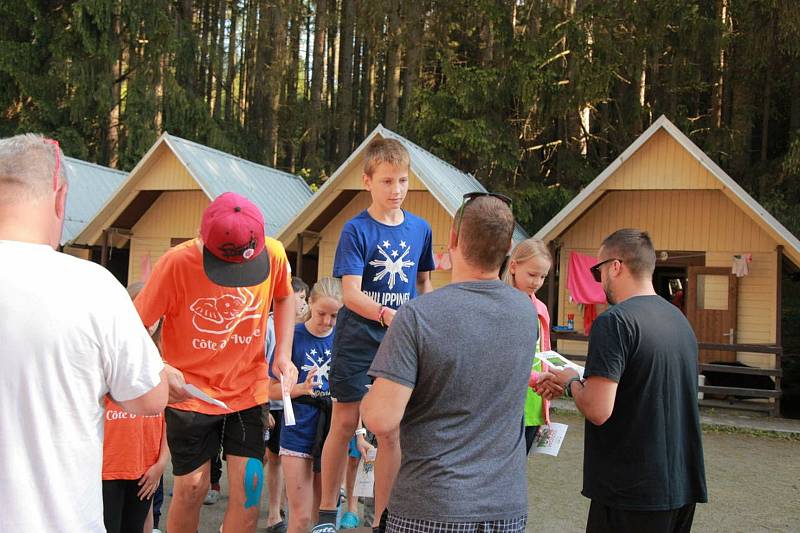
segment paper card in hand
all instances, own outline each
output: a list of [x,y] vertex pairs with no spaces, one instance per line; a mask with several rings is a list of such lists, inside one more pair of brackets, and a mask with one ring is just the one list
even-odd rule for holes
[[540,359],[552,367],[555,367],[560,370],[566,368],[570,368],[576,371],[582,379],[583,378],[584,372],[584,367],[572,362],[556,352],[551,350],[551,351],[540,352],[535,354],[536,358]]

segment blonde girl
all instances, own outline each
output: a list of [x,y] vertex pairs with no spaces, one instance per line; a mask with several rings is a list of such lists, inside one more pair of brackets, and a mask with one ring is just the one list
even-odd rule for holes
[[[552,257],[545,243],[538,239],[531,238],[519,243],[512,251],[507,267],[502,276],[503,281],[525,293],[530,297],[538,315],[539,323],[539,333],[537,343],[536,352],[551,350],[549,332],[550,320],[547,308],[541,301],[537,299],[535,294],[542,286],[552,266]],[[529,454],[539,426],[549,423],[549,403],[529,387],[526,398],[525,407],[525,427],[526,449]],[[532,369],[531,384],[535,384],[541,372],[545,372],[547,368],[543,368],[541,361],[534,359]]]
[[[309,295],[309,317],[306,321],[295,325],[292,360],[298,370],[298,380],[291,392],[296,425],[287,427],[281,419],[279,454],[284,474],[289,510],[288,533],[307,533],[315,522],[320,496],[319,464],[322,447],[329,426],[331,407],[328,377],[334,328],[338,311],[343,305],[341,280],[325,276],[313,286]],[[281,399],[281,385],[271,374],[270,399]]]

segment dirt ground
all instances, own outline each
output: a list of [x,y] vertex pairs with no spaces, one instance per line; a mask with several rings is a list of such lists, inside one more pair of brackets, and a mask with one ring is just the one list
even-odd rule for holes
[[[694,523],[694,532],[800,532],[800,441],[738,433],[704,432],[704,445],[710,503],[698,506]],[[555,458],[541,455],[533,456],[528,463],[529,497],[529,532],[580,532],[584,530],[589,501],[580,495],[582,475],[583,419],[573,415],[557,414],[553,420],[570,425],[559,456]],[[202,509],[200,533],[217,533],[227,501],[223,477],[223,496],[217,504]],[[166,496],[161,527],[165,530],[169,497]],[[265,511],[263,505],[259,531],[265,531]]]

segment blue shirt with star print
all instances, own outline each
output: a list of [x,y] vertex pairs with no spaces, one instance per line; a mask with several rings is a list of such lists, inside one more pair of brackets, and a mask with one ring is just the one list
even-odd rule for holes
[[[298,383],[304,382],[312,368],[317,370],[313,380],[318,384],[314,388],[316,395],[329,395],[329,371],[333,338],[333,331],[325,337],[318,337],[309,332],[304,323],[300,323],[295,326],[292,350],[292,361],[298,370]],[[317,429],[317,423],[319,415],[319,409],[314,406],[297,402],[292,402],[296,424],[292,426],[286,426],[281,419],[280,447],[293,452],[310,455]],[[270,378],[275,378],[270,365]]]
[[400,225],[390,226],[377,221],[365,210],[346,223],[341,233],[336,252],[333,271],[333,276],[357,275],[362,277],[361,290],[381,305],[397,309],[403,303],[416,296],[416,276],[418,272],[428,272],[435,269],[432,248],[432,232],[429,224],[423,219],[403,210],[404,220]]

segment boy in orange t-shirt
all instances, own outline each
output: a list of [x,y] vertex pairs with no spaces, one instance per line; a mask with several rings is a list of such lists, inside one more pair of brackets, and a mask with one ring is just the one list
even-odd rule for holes
[[[162,352],[170,378],[171,403],[166,411],[167,436],[173,464],[174,484],[173,497],[168,514],[168,529],[171,533],[196,532],[200,509],[209,485],[210,461],[222,447],[227,463],[230,496],[223,524],[224,531],[255,532],[260,506],[260,492],[263,482],[264,428],[268,399],[266,362],[264,358],[266,322],[273,299],[276,335],[275,364],[278,376],[285,375],[287,384],[295,383],[297,372],[290,359],[295,307],[287,258],[281,242],[264,237],[264,222],[260,210],[247,199],[234,193],[224,193],[214,200],[204,212],[199,237],[170,249],[156,264],[150,278],[134,304],[147,327],[155,324],[163,315]],[[200,400],[184,392],[184,384],[194,385],[213,398],[225,403],[230,410]]]

